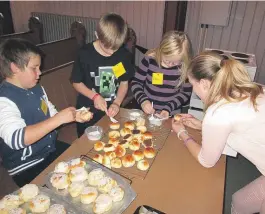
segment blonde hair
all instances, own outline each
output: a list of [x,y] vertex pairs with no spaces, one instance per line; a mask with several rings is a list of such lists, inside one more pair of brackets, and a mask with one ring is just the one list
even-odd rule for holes
[[104,47],[110,49],[115,50],[119,49],[126,39],[128,27],[124,20],[120,15],[113,13],[109,13],[103,16],[102,16],[99,22],[97,27],[97,31],[98,39],[103,43]]
[[181,75],[180,80],[178,86],[185,82],[187,78],[187,69],[190,62],[191,54],[191,45],[188,37],[184,32],[174,31],[169,31],[164,34],[164,35],[161,42],[160,43],[159,47],[149,50],[146,54],[146,55],[154,57],[159,67],[161,67],[162,59],[163,55],[165,57],[169,57],[174,55],[178,55],[182,57]]
[[188,76],[198,81],[205,79],[209,80],[211,84],[207,99],[205,103],[205,111],[210,106],[215,103],[223,99],[229,102],[238,102],[250,98],[255,111],[257,111],[257,104],[256,100],[259,95],[263,94],[263,90],[262,86],[251,81],[246,69],[242,63],[238,61],[233,59],[229,59],[225,60],[220,56],[210,51],[207,51],[202,53],[197,56],[192,60],[188,69]]

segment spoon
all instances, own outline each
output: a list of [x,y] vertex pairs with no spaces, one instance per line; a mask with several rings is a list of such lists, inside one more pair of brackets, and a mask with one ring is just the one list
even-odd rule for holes
[[[155,119],[155,118],[152,113],[150,119],[151,120]],[[151,104],[153,109],[153,102]]]

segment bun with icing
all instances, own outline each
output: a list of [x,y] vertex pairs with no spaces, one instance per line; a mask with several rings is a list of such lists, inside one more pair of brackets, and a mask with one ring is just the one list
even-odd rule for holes
[[69,177],[72,183],[73,182],[80,182],[84,181],[88,178],[88,174],[86,170],[82,167],[77,167],[79,168],[76,168],[72,170],[71,171],[69,175]]
[[19,194],[20,198],[24,201],[26,202],[32,199],[39,194],[39,189],[37,185],[33,184],[27,184],[25,185],[20,189]]
[[80,195],[83,190],[85,186],[83,182],[72,182],[68,188],[68,191],[72,197],[76,197]]
[[93,206],[93,209],[94,213],[99,214],[105,213],[105,212],[109,211],[112,207],[112,202],[113,204],[112,200],[111,196],[110,196],[107,194],[102,194],[100,195],[99,195],[97,199],[96,198],[95,202]]
[[98,195],[98,193],[97,188],[93,187],[85,187],[82,192],[80,198],[82,203],[85,204],[89,204],[95,201]]
[[53,204],[49,209],[47,212],[47,214],[66,214],[66,211],[63,205],[59,204]]
[[48,196],[40,194],[41,195],[38,195],[30,201],[29,206],[29,207],[31,211],[31,212],[36,213],[42,213],[47,211],[50,206],[50,198]]
[[69,186],[70,182],[67,174],[63,173],[53,173],[53,174],[50,179],[50,181],[53,187],[54,187],[58,190],[65,189]]

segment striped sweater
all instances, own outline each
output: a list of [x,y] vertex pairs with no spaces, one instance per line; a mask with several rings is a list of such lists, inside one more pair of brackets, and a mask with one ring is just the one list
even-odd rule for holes
[[[192,92],[192,87],[190,83],[185,83],[177,88],[176,86],[178,85],[181,73],[180,72],[180,66],[175,66],[171,68],[167,68],[159,67],[154,58],[152,58],[145,56],[140,63],[139,68],[136,72],[132,82],[132,91],[137,102],[141,105],[144,101],[148,100],[154,104],[154,109],[159,111],[164,110],[169,111],[167,112],[172,113],[188,102]],[[152,77],[153,73],[163,73],[163,85],[152,85]]]

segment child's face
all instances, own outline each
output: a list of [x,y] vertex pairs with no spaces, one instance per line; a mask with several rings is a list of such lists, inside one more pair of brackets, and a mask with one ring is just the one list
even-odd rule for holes
[[30,54],[30,59],[27,65],[25,65],[24,69],[19,69],[19,71],[15,73],[17,79],[20,86],[21,87],[25,89],[29,89],[35,86],[37,83],[40,77],[41,73],[40,69],[41,61],[41,57],[38,55],[34,54]]
[[181,56],[177,55],[173,55],[171,56],[162,56],[162,66],[168,68],[170,68],[181,64],[182,60]]

